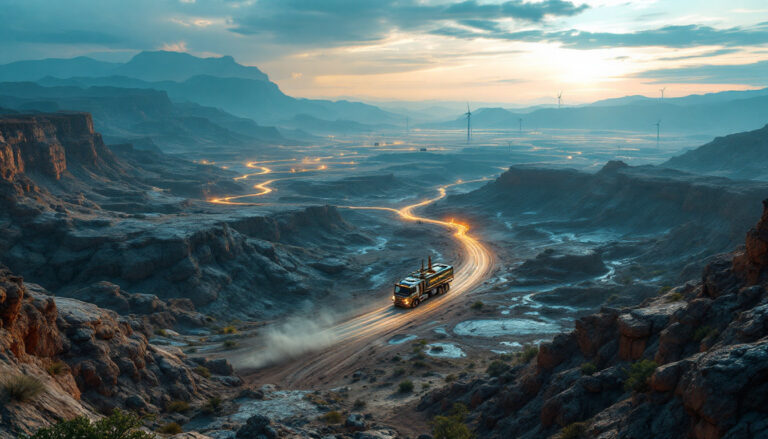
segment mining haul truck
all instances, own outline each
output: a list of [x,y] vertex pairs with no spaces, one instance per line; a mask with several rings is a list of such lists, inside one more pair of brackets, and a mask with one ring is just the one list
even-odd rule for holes
[[452,266],[441,263],[437,263],[433,264],[430,256],[428,266],[426,269],[422,259],[422,268],[412,273],[394,285],[394,294],[392,298],[394,305],[399,307],[414,308],[424,301],[433,296],[446,293],[450,288],[450,283],[454,277],[454,270]]

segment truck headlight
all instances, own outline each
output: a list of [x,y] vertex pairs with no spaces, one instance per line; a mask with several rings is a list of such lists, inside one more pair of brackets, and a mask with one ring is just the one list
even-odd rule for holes
[[394,300],[395,302],[396,298],[393,294],[392,299],[393,302]]

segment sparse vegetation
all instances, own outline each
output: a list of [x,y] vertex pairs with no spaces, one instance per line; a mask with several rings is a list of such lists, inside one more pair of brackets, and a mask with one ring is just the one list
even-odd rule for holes
[[668,295],[665,300],[670,303],[673,302],[677,302],[682,300],[683,298],[682,294],[676,292]]
[[226,349],[234,349],[238,345],[236,341],[232,340],[225,340],[223,344],[223,347]]
[[477,311],[478,311],[482,310],[484,306],[484,303],[481,301],[476,301],[471,305],[471,309]]
[[27,402],[32,400],[45,390],[44,384],[37,378],[27,375],[16,375],[6,378],[2,383],[2,388],[5,398],[19,402]]
[[431,387],[430,383],[424,382],[426,383],[422,383],[422,389],[425,390],[430,388]]
[[582,375],[593,375],[596,371],[597,373],[597,368],[595,364],[590,362],[586,362],[581,364],[580,368]]
[[559,439],[581,439],[586,437],[587,425],[583,422],[576,422],[571,424],[570,424],[562,429],[560,434]]
[[155,335],[165,337],[167,336],[167,332],[165,329],[159,328],[154,331],[154,333]]
[[221,334],[235,334],[238,332],[236,328],[231,325],[230,325],[220,328],[218,332]]
[[522,364],[527,364],[532,359],[537,356],[538,352],[538,346],[529,345],[524,347],[522,351],[520,352],[519,357],[519,362]]
[[399,383],[398,388],[398,392],[403,394],[412,392],[414,388],[414,385],[412,381],[408,380],[404,380]]
[[327,424],[338,424],[342,422],[343,417],[341,413],[337,411],[329,411],[321,416],[320,419]]
[[395,377],[397,377],[405,375],[406,371],[405,368],[401,367],[400,367],[393,369],[393,374],[391,374]]
[[166,411],[172,413],[183,413],[190,410],[190,406],[188,402],[180,400],[170,401],[166,407]]
[[365,401],[360,399],[356,399],[353,404],[353,410],[361,410],[366,407],[366,403]]
[[459,403],[455,403],[449,415],[445,416],[435,416],[431,422],[433,435],[434,439],[471,439],[475,437],[464,422],[468,412],[467,407]]
[[220,397],[212,397],[202,406],[202,411],[207,414],[213,414],[218,413],[221,409],[223,401]]
[[715,328],[713,328],[707,325],[705,325],[696,329],[693,335],[693,341],[700,342],[707,338],[711,336],[717,336],[720,332]]
[[71,420],[62,421],[50,427],[38,429],[32,436],[20,436],[24,439],[154,439],[155,435],[141,430],[141,420],[136,414],[114,410],[112,414],[93,423],[86,417],[78,417]]
[[506,363],[500,360],[493,360],[486,369],[486,373],[492,377],[499,377],[505,372],[510,369],[510,366]]
[[658,291],[658,295],[663,295],[670,291],[673,288],[670,286],[661,286]]
[[619,299],[619,295],[617,294],[611,294],[606,300],[605,302],[609,304],[614,302]]
[[628,369],[624,369],[627,374],[627,378],[624,384],[625,391],[644,392],[649,390],[648,381],[658,365],[655,361],[645,359],[634,363]]
[[210,378],[212,374],[208,368],[204,366],[200,365],[201,366],[197,366],[193,369],[195,373],[205,378]]
[[46,369],[48,373],[52,376],[57,376],[62,374],[68,370],[68,366],[63,362],[58,360],[51,363]]
[[174,422],[170,422],[161,426],[158,430],[159,433],[167,435],[175,435],[183,432],[182,427],[178,423]]
[[446,376],[445,376],[444,380],[447,382],[452,382],[456,380],[456,376],[454,374],[450,374]]

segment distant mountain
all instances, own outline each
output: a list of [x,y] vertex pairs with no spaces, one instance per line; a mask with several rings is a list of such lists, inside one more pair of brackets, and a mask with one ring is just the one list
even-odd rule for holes
[[768,124],[760,129],[716,138],[711,142],[669,160],[661,166],[695,173],[727,177],[735,179],[747,179],[768,180],[768,128]]
[[273,127],[260,126],[252,120],[236,117],[221,110],[190,103],[173,103],[162,90],[108,87],[90,87],[86,88],[74,86],[45,87],[33,82],[18,83],[6,82],[0,84],[0,107],[27,112],[31,111],[46,112],[64,110],[86,111],[92,113],[96,127],[111,143],[140,141],[154,143],[166,150],[187,150],[194,147],[219,147],[223,145],[238,147],[249,147],[253,145],[289,142]]
[[44,77],[54,75],[58,77],[93,77],[109,75],[121,64],[105,62],[86,57],[78,57],[69,59],[49,59],[21,61],[0,65],[0,81],[35,81]]
[[[475,110],[472,115],[472,127],[484,129],[518,129],[518,119],[523,118],[523,129],[540,129],[544,128],[565,129],[582,129],[625,130],[655,132],[655,123],[660,120],[662,133],[667,132],[691,132],[716,134],[749,130],[765,124],[768,119],[768,94],[742,99],[724,100],[707,98],[710,102],[690,105],[674,103],[670,100],[658,101],[651,103],[641,100],[620,105],[594,105],[578,107],[548,108],[536,110],[526,114],[499,108]],[[462,115],[451,121],[435,124],[423,125],[427,127],[460,129],[466,126],[466,118]]]
[[[119,66],[110,73],[114,75],[119,75],[136,78],[148,81],[161,81],[165,80],[182,81],[198,75],[208,75],[222,77],[229,77],[244,78],[262,81],[269,81],[268,76],[255,67],[238,64],[233,57],[229,56],[202,58],[196,57],[187,53],[163,51],[145,51],[136,55],[128,62]],[[52,75],[59,77],[65,77],[61,75]]]

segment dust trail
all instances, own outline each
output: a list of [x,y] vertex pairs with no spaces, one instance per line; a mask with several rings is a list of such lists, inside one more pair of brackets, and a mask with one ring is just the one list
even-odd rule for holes
[[294,316],[281,323],[267,327],[261,336],[261,341],[257,346],[264,346],[236,362],[238,367],[250,367],[259,368],[297,357],[308,352],[325,348],[337,341],[338,337],[337,332],[333,329],[337,321],[336,316],[329,312],[317,312],[310,316]]

